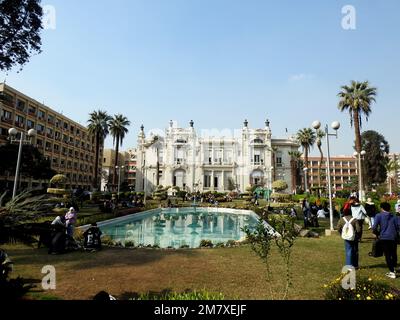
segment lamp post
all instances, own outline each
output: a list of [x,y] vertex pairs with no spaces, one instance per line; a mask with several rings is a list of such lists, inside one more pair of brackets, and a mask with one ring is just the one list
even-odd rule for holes
[[[333,210],[332,189],[331,177],[330,164],[330,152],[329,137],[331,136],[338,137],[338,133],[337,132],[340,128],[340,124],[338,121],[334,121],[331,125],[332,129],[336,131],[335,132],[334,134],[329,133],[329,128],[327,124],[325,127],[326,142],[327,148],[327,166],[328,188],[329,194],[330,216],[330,231],[334,231],[333,220]],[[319,130],[321,126],[321,122],[317,120],[313,122],[312,126],[315,130]]]
[[365,201],[364,188],[363,178],[362,167],[362,156],[363,158],[366,154],[366,151],[364,150],[363,149],[360,153],[356,152],[354,152],[354,157],[356,157],[358,161],[358,166],[359,184],[359,200],[364,201]]
[[[18,130],[14,128],[10,128],[8,132],[10,136],[10,142],[13,143],[19,143],[19,147],[18,154],[16,169],[14,183],[12,199],[16,198],[18,180],[21,162],[22,152],[22,148],[23,144],[31,144],[31,140],[35,135],[36,137],[36,131],[33,129],[31,129],[26,133],[22,131],[18,133]],[[17,134],[20,133],[20,139],[17,139]],[[26,134],[27,136],[29,138],[26,138]]]
[[305,191],[307,194],[309,190],[308,189],[308,178],[307,180],[308,174],[308,167],[306,167],[302,170],[304,171],[304,177],[305,187]]
[[126,167],[124,166],[115,166],[116,169],[118,169],[118,182],[117,197],[119,203],[120,197],[120,192],[121,176],[121,169],[123,169]]

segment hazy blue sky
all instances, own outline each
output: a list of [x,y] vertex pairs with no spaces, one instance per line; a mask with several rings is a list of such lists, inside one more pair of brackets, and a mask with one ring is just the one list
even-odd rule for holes
[[[285,127],[292,133],[318,119],[324,122],[342,121],[339,140],[332,142],[333,153],[351,155],[354,137],[347,114],[341,114],[337,109],[339,86],[353,80],[370,80],[378,89],[379,96],[369,123],[363,129],[376,129],[386,136],[394,151],[400,152],[399,130],[400,54],[400,0],[350,0],[340,1],[302,0],[257,1],[253,0],[117,0],[113,1],[91,0],[49,0],[42,3],[55,6],[57,17],[56,29],[43,31],[43,53],[36,57],[18,74],[16,70],[6,75],[8,84],[85,125],[89,111],[99,108],[106,109],[110,114],[123,113],[131,119],[132,125],[123,148],[134,146],[140,125],[144,124],[146,129],[167,127],[170,118],[185,126],[193,118],[196,128],[241,128],[244,118],[248,119],[251,127],[263,127],[266,118],[270,119],[274,137],[286,136]],[[357,30],[344,30],[341,25],[343,6],[350,4],[357,9]],[[112,140],[108,139],[107,146],[111,146]]]

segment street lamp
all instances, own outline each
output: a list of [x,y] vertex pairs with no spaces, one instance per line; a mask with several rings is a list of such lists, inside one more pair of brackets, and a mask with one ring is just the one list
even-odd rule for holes
[[[30,129],[26,134],[24,131],[18,132],[18,130],[14,128],[10,128],[8,132],[10,136],[10,142],[13,143],[19,143],[18,157],[17,160],[16,170],[14,182],[13,192],[12,199],[16,198],[18,179],[21,161],[22,152],[22,148],[23,144],[31,144],[31,140],[35,135],[36,137],[36,132],[34,129]],[[20,133],[20,139],[17,139],[17,134]]]
[[123,169],[126,167],[124,166],[115,166],[116,169],[118,169],[118,182],[117,197],[117,198],[119,202],[120,192],[121,176],[121,169]]
[[364,190],[363,176],[362,169],[362,158],[366,155],[366,151],[364,150],[363,149],[360,153],[356,152],[354,152],[354,157],[357,158],[358,162],[358,166],[359,184],[359,198],[361,201],[365,201]]
[[[327,148],[327,166],[328,188],[329,193],[330,215],[330,230],[334,232],[333,219],[333,210],[332,189],[331,179],[330,162],[330,152],[329,137],[331,136],[338,137],[338,132],[337,132],[340,128],[340,124],[338,121],[334,121],[331,125],[332,129],[336,131],[335,132],[334,134],[329,133],[329,128],[327,124],[325,127],[325,132]],[[316,130],[319,130],[321,126],[321,122],[317,120],[312,123],[312,127]]]

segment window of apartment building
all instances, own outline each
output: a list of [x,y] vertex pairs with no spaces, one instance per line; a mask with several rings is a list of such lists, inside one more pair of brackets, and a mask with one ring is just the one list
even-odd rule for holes
[[59,128],[61,124],[61,120],[57,118],[56,117],[55,124],[56,128]]
[[80,135],[80,129],[77,128],[76,131],[76,135]]
[[60,150],[60,146],[58,144],[54,144],[54,151],[58,151],[57,152]]
[[74,168],[75,170],[78,169],[78,163],[76,162],[74,162]]
[[62,160],[61,158],[60,162],[60,166],[63,168],[65,168],[65,160]]
[[68,169],[72,169],[72,161],[68,161],[67,163],[67,167]]
[[51,146],[52,146],[50,142],[46,142],[45,147],[46,151],[51,151]]
[[48,117],[47,121],[52,124],[54,124],[55,117],[53,115],[49,114]]
[[43,140],[39,139],[38,138],[36,144],[37,142],[37,146],[42,147],[43,145]]
[[46,131],[46,133],[49,138],[53,138],[53,130],[51,128],[47,128]]
[[1,92],[0,95],[0,100],[1,100],[9,104],[12,104],[14,100],[13,96],[5,92]]
[[75,127],[71,125],[70,127],[70,131],[73,135],[75,131]]
[[69,138],[69,142],[72,146],[74,143],[74,138],[72,137]]
[[35,126],[35,122],[31,120],[28,119],[27,122],[27,128],[28,130],[34,128]]
[[37,110],[35,106],[31,105],[29,105],[28,110],[28,114],[35,116],[36,114],[36,110]]
[[67,148],[63,147],[62,150],[63,155],[67,155]]
[[12,113],[6,110],[2,110],[1,115],[2,120],[8,121],[12,120]]
[[16,124],[20,126],[20,125],[24,125],[25,121],[25,118],[19,115],[16,115],[15,120]]
[[79,152],[77,151],[75,151],[74,156],[75,154],[75,158],[79,158]]
[[67,130],[68,130],[69,126],[67,122],[64,122],[63,125],[64,129]]
[[44,125],[40,124],[37,124],[36,129],[38,133],[42,133],[43,134],[45,129]]
[[3,136],[8,136],[8,130],[5,128],[0,128],[0,135]]
[[55,164],[57,166],[59,162],[58,158],[53,158],[52,162],[54,166]]
[[57,131],[55,133],[55,138],[56,140],[60,140],[61,138],[61,133]]
[[72,158],[73,154],[73,150],[71,149],[69,149],[69,156],[71,156]]
[[64,143],[68,143],[69,137],[68,136],[64,134],[63,137],[63,141]]
[[45,112],[44,111],[39,109],[38,114],[39,119],[45,119]]
[[18,110],[25,112],[26,103],[23,101],[17,98],[16,106]]

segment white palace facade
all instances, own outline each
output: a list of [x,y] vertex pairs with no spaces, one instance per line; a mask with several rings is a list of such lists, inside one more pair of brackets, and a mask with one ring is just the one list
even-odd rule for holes
[[[203,192],[208,191],[228,192],[234,190],[242,192],[249,186],[255,185],[271,189],[272,182],[276,180],[285,180],[289,187],[287,191],[292,192],[295,188],[292,175],[290,151],[297,151],[299,146],[294,138],[282,139],[273,139],[268,119],[263,129],[250,129],[247,119],[242,129],[238,130],[233,134],[222,136],[212,135],[204,129],[199,136],[192,120],[187,128],[180,128],[171,121],[169,126],[163,134],[151,134],[146,137],[143,125],[138,137],[136,191],[141,192],[153,192],[157,185],[176,187],[189,192],[199,191]],[[157,170],[159,175],[157,180]]]

